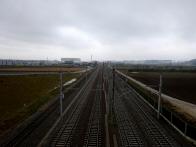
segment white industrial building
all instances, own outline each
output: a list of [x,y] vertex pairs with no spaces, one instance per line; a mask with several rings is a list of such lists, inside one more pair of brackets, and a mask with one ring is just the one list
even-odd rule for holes
[[77,63],[81,63],[81,59],[79,58],[61,58],[61,62],[67,64]]

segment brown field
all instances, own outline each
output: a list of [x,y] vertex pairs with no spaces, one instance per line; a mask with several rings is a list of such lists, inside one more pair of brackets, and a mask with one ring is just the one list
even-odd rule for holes
[[0,72],[73,72],[82,70],[82,68],[72,67],[0,67]]
[[[25,75],[21,76],[0,76],[0,135],[5,131],[10,128],[15,126],[18,123],[33,113],[42,105],[47,101],[52,98],[54,98],[59,93],[57,88],[55,91],[54,88],[55,87],[59,85],[59,76],[55,75]],[[78,74],[66,74],[63,79],[63,83],[73,78],[78,76]]]
[[[186,101],[191,103],[196,104],[196,73],[178,72],[162,72],[163,82],[163,93],[181,100]],[[129,72],[128,75],[147,85],[158,90],[159,79],[159,75],[161,75],[157,72]]]

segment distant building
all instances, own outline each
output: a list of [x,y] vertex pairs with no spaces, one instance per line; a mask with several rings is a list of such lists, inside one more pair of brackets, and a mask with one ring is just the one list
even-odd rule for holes
[[5,59],[0,59],[0,66],[15,65],[34,66],[45,65],[49,65],[58,64],[58,61],[54,60],[19,60]]
[[61,58],[61,62],[67,64],[72,64],[81,63],[81,59],[79,58]]
[[123,63],[128,64],[138,64],[153,65],[171,65],[172,64],[172,60],[124,60]]

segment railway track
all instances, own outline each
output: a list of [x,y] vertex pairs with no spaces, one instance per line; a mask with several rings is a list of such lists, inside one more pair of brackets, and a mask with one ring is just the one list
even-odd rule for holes
[[[118,144],[118,146],[149,147],[147,146],[171,147],[169,146],[175,147],[184,146],[170,134],[168,132],[163,125],[156,118],[155,112],[151,109],[125,81],[118,76],[115,79],[115,85],[114,102],[112,98],[112,73],[110,69],[106,67],[104,74],[102,72],[102,67],[98,66],[82,87],[82,83],[73,88],[72,94],[63,102],[64,109],[63,116],[57,120],[59,113],[58,101],[53,103],[49,109],[43,113],[23,129],[21,129],[19,134],[12,137],[8,143],[2,146],[37,146],[38,143],[39,146],[63,147],[65,146],[70,147],[74,146],[93,147],[102,147],[106,146],[105,125],[105,99],[103,91],[103,79],[102,75],[104,75],[107,80],[107,88],[106,98],[109,105],[108,111],[114,111],[113,116],[114,122],[112,122],[114,126],[109,126],[109,135],[111,135],[107,141],[111,142],[115,140],[111,137],[115,134],[117,138],[116,142],[111,144],[111,147]],[[78,88],[80,88],[78,92]],[[112,110],[112,106],[114,106]]]
[[105,134],[104,136],[103,121],[104,123],[103,117],[104,113],[103,115],[102,105],[102,99],[101,97],[102,95],[100,90],[98,90],[97,92],[96,90],[96,95],[95,102],[94,102],[90,117],[89,119],[88,128],[85,135],[84,145],[82,146],[86,147],[93,146],[100,147],[104,146],[103,141],[104,143]]
[[78,98],[75,104],[71,107],[70,106],[69,115],[65,113],[62,119],[55,128],[49,135],[46,140],[47,140],[43,146],[53,146],[51,147],[58,146],[84,146],[86,147],[91,146],[100,147],[105,146],[104,139],[105,141],[104,128],[104,113],[102,109],[102,84],[101,73],[99,68],[96,72],[97,72],[94,76]]
[[137,125],[134,121],[130,120],[130,118],[124,107],[124,105],[121,100],[122,99],[116,98],[114,104],[115,109],[116,119],[118,126],[120,136],[121,144],[123,147],[126,146],[133,146],[135,147],[140,146],[144,146],[144,143],[142,139],[138,130],[137,129]]
[[15,146],[13,147],[17,146],[21,146],[22,143],[25,142],[26,138],[28,138],[33,131],[38,128],[39,125],[53,112],[54,112],[58,104],[56,103],[55,103],[50,107],[51,109],[47,111],[47,112],[42,115],[38,116],[38,118],[28,125],[23,129],[19,130],[20,132],[16,135],[12,137],[14,138],[11,138],[11,140],[7,142],[2,144],[1,146],[6,146],[4,147],[8,146],[6,147]]
[[[118,102],[120,98],[122,102],[123,103],[118,103],[116,107],[121,107],[118,105],[124,105],[125,110],[123,111],[129,114],[127,115],[129,116],[124,116],[129,118],[130,120],[128,124],[135,128],[136,128],[137,131],[131,131],[134,132],[139,132],[137,133],[141,135],[139,136],[133,136],[133,139],[127,139],[130,140],[138,140],[138,137],[145,142],[142,145],[143,146],[170,146],[175,147],[182,146],[176,142],[165,130],[157,121],[152,115],[152,111],[150,109],[134,92],[131,87],[130,87],[121,79],[117,77],[118,84],[116,98]],[[119,124],[119,128],[120,136],[124,136],[129,137],[127,134],[123,132],[123,128],[122,130]],[[124,137],[121,137],[121,139],[122,144],[126,144],[124,143],[128,141],[122,139]],[[123,114],[119,114],[120,111],[116,111],[117,115],[120,115],[120,117],[124,117]],[[142,146],[141,145],[142,144],[138,144],[138,146]]]
[[[146,144],[141,137],[140,131],[137,129],[137,125],[135,121],[131,120],[131,119],[128,112],[125,108],[124,104],[121,98],[124,94],[123,92],[125,91],[119,91],[115,90],[115,96],[113,105],[112,103],[112,88],[113,84],[111,78],[112,80],[112,72],[110,71],[106,71],[110,74],[107,75],[109,80],[109,88],[110,104],[111,102],[110,106],[114,105],[114,110],[115,119],[113,123],[116,123],[118,127],[118,135],[116,134],[118,137],[118,146],[122,146],[123,147],[128,146],[139,147],[146,146]],[[121,84],[120,88],[123,88]],[[115,83],[118,84],[120,83]],[[110,110],[111,112],[111,109]]]
[[[37,114],[35,115],[23,125],[18,128],[14,132],[12,135],[7,137],[4,141],[0,143],[0,146],[4,147],[8,147],[15,146],[13,147],[20,146],[37,146],[37,145],[43,137],[48,130],[53,124],[55,122],[59,115],[59,102],[57,98],[56,100],[54,100],[46,110],[39,112],[35,113]],[[74,91],[77,91],[78,88],[81,87],[83,80],[84,82],[84,77],[82,78],[70,87],[72,89],[67,92],[68,96],[63,102],[63,106],[64,108],[69,104],[71,100],[75,95]]]
[[78,124],[80,119],[81,113],[85,107],[86,105],[86,99],[88,98],[84,96],[88,93],[84,92],[82,98],[81,97],[81,101],[78,102],[73,109],[71,114],[69,114],[69,118],[64,118],[62,127],[55,133],[54,132],[54,137],[52,139],[50,143],[51,146],[71,146],[72,140]]

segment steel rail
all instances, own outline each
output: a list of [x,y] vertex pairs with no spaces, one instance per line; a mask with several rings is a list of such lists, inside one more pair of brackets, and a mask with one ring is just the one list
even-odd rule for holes
[[[140,124],[140,126],[144,126],[142,128],[145,130],[146,134],[150,136],[152,140],[152,144],[156,146],[180,146],[170,137],[168,137],[168,134],[162,129],[161,125],[159,125],[155,119],[150,115],[148,107],[147,108],[145,104],[139,97],[138,99],[137,95],[134,95],[133,92],[131,93],[126,93],[126,97],[125,98],[129,101],[127,101],[124,103],[129,102],[129,107],[130,107],[135,110],[136,114],[137,112],[136,118]],[[131,92],[131,88],[130,87],[126,87],[125,90],[130,90]],[[122,80],[120,81],[123,81],[118,83],[126,83]]]
[[85,105],[86,99],[87,101],[87,97],[90,87],[91,89],[93,82],[94,84],[95,77],[96,77],[98,73],[97,72],[99,71],[96,71],[95,75],[90,78],[87,85],[86,86],[80,94],[78,101],[76,101],[74,108],[72,107],[69,108],[72,109],[71,114],[67,120],[67,118],[63,118],[62,121],[63,121],[63,125],[58,131],[54,133],[54,137],[52,138],[50,142],[50,146],[70,146],[71,144],[71,140],[73,136],[73,133],[78,123],[80,116],[81,113]]

